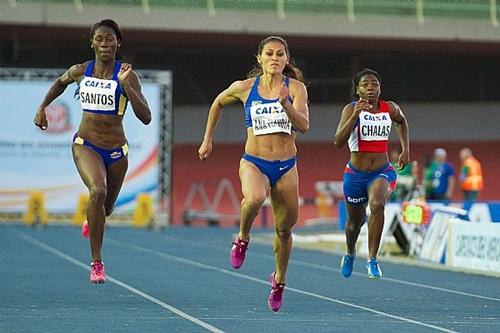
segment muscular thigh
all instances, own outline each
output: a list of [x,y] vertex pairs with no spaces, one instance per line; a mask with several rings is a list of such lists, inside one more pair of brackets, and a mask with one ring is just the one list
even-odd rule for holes
[[89,148],[82,145],[74,144],[72,146],[72,150],[74,162],[81,177],[84,183],[88,188],[99,187],[106,187],[106,171],[104,163],[102,159],[98,153]]
[[380,177],[374,180],[370,185],[368,191],[370,200],[377,198],[381,198],[385,201],[387,201],[392,193],[392,189],[390,184],[387,180],[386,178]]
[[271,201],[273,209],[275,213],[277,223],[295,223],[298,215],[299,200],[298,185],[298,176],[297,167],[294,168],[282,176],[282,177],[271,190]]
[[263,200],[265,199],[269,192],[269,179],[252,163],[243,159],[240,162],[239,175],[241,183],[242,193],[244,198],[249,198],[253,196],[257,196]]
[[128,158],[124,157],[108,166],[107,175],[107,189],[106,206],[113,206],[121,189],[128,167]]

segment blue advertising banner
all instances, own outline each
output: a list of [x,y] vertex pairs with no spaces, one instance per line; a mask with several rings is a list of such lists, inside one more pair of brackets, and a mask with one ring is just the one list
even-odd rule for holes
[[[73,211],[81,194],[86,194],[87,190],[83,184],[76,170],[71,153],[72,136],[77,132],[81,116],[80,102],[74,98],[76,84],[70,85],[66,91],[47,108],[49,127],[45,132],[34,126],[33,121],[36,110],[54,81],[0,80],[0,211],[13,212],[25,212],[27,199],[32,191],[40,191],[44,194],[46,209],[50,212],[69,212]],[[159,142],[160,86],[155,83],[142,82],[142,88],[152,112],[152,122],[147,126],[143,125],[135,116],[130,104],[124,117],[124,126],[129,145],[129,166],[126,179],[117,202],[116,212],[127,212],[133,210],[137,194],[147,192],[157,197],[159,182],[158,176],[159,172]]]
[[[431,211],[434,211],[436,207],[448,206],[463,209],[467,212],[467,215],[459,217],[462,219],[473,222],[481,223],[500,222],[500,201],[478,202],[455,202],[447,203],[434,201],[436,202],[427,202],[431,209]],[[339,219],[338,224],[340,230],[344,230],[347,219],[346,207],[344,201],[340,201],[338,205],[338,213]],[[401,203],[395,202],[390,202],[386,204],[386,209],[394,209],[401,210]]]

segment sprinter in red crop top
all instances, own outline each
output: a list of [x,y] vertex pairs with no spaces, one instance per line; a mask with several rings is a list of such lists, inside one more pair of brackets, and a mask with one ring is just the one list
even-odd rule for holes
[[385,205],[396,185],[396,173],[388,158],[388,141],[392,123],[396,123],[396,128],[401,146],[401,151],[398,162],[400,169],[409,163],[409,138],[408,125],[404,114],[396,103],[379,99],[381,91],[380,87],[381,79],[377,72],[369,69],[364,69],[353,78],[353,96],[355,101],[346,105],[343,109],[340,122],[336,132],[334,142],[337,147],[341,148],[347,143],[351,153],[351,158],[345,169],[344,176],[344,193],[348,218],[345,229],[347,248],[347,253],[342,257],[341,264],[342,273],[346,278],[351,275],[356,252],[356,243],[362,226],[367,216],[366,207],[370,208],[368,223],[369,252],[366,266],[369,278],[376,279],[383,276],[377,261],[377,256],[384,223],[384,213]]
[[106,279],[101,255],[106,217],[112,213],[128,167],[128,147],[123,126],[123,118],[127,104],[129,101],[136,117],[147,126],[151,121],[151,113],[147,102],[141,91],[141,85],[137,75],[130,64],[117,62],[117,57],[122,39],[122,33],[117,23],[110,19],[105,19],[94,24],[90,32],[90,46],[96,55],[94,60],[71,66],[67,71],[55,80],[38,109],[33,123],[44,131],[49,126],[44,109],[62,93],[73,81],[79,85],[78,96],[81,103],[83,114],[78,130],[73,139],[72,150],[75,165],[89,193],[87,212],[87,218],[82,227],[82,234],[90,238],[91,260],[90,283],[104,283]]

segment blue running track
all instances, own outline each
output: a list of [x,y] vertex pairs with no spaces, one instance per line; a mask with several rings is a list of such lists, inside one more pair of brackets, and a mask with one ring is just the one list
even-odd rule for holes
[[239,332],[307,332],[403,332],[407,333],[444,332],[500,332],[500,278],[419,267],[379,261],[385,276],[379,280],[368,280],[363,260],[355,260],[353,276],[346,280],[340,273],[340,255],[294,249],[288,273],[283,308],[275,314],[266,306],[270,288],[267,278],[275,267],[271,245],[250,244],[246,262],[240,270],[233,270],[228,263],[229,251],[236,229],[200,227],[172,227],[160,232],[124,227],[111,227],[106,230],[103,255],[108,281],[102,285],[89,284],[89,241],[82,238],[79,229],[68,226],[51,226],[41,229],[3,223],[0,227],[1,262],[0,269],[0,332],[9,333],[34,332]]

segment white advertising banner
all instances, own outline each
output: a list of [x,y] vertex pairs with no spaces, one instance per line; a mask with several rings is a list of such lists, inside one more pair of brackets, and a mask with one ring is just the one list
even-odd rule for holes
[[[47,111],[49,126],[47,130],[43,131],[33,125],[33,119],[36,111],[53,81],[0,80],[0,211],[9,212],[22,212],[26,210],[26,203],[31,191],[41,191],[44,195],[46,208],[49,213],[70,212],[75,209],[79,196],[88,193],[74,166],[71,150],[72,137],[77,132],[81,116],[80,102],[74,97],[76,84],[70,85],[65,92],[50,105]],[[142,87],[152,112],[152,122],[147,126],[143,125],[135,116],[129,103],[124,118],[124,126],[129,145],[129,166],[125,182],[117,201],[116,212],[123,212],[132,210],[138,193],[151,193],[156,199],[159,185],[158,172],[159,140],[160,85],[142,82]]]
[[434,209],[433,215],[428,229],[425,234],[421,248],[418,254],[418,258],[444,264],[446,259],[445,258],[447,238],[449,227],[449,221],[459,216],[463,216],[467,213],[465,210],[453,207],[441,206],[436,206]]
[[453,220],[449,224],[449,234],[447,250],[447,265],[456,267],[500,273],[500,223],[473,223],[465,221]]

